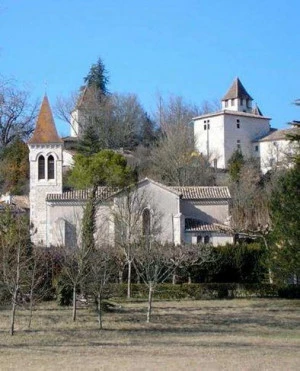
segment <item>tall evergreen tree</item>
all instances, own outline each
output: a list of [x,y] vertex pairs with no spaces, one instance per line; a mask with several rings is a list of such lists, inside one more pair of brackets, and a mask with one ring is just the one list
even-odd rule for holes
[[103,62],[101,58],[99,57],[96,63],[92,65],[88,74],[84,79],[85,84],[88,86],[92,86],[99,90],[103,95],[107,95],[109,92],[107,86],[109,82],[108,72],[107,71]]

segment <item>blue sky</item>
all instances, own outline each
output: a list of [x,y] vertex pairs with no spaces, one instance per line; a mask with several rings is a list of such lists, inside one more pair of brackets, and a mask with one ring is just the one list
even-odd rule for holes
[[[266,116],[272,117],[272,126],[282,128],[289,121],[300,118],[300,108],[290,104],[293,100],[300,97],[299,75],[300,71],[299,26],[300,1],[261,0],[257,2],[245,0],[184,0],[105,0],[0,0],[0,73],[6,77],[14,77],[20,84],[24,82],[32,92],[33,97],[41,99],[45,91],[45,80],[50,101],[53,106],[57,96],[67,96],[80,87],[90,67],[101,56],[110,75],[110,92],[136,93],[145,109],[151,114],[155,106],[157,93],[181,95],[188,101],[199,104],[204,100],[220,99],[226,92],[235,77],[239,77],[250,94]],[[68,135],[67,125],[58,122],[60,134]]]

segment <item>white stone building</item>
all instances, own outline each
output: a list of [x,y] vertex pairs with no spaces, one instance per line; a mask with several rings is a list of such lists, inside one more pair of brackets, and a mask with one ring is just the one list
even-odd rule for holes
[[[37,231],[32,238],[34,243],[48,246],[60,244],[74,246],[80,239],[82,217],[84,208],[89,197],[89,190],[63,192],[62,176],[65,152],[63,148],[63,142],[58,136],[47,97],[44,97],[34,133],[28,144],[30,152],[29,156],[30,164],[30,219]],[[228,228],[230,195],[227,187],[168,187],[148,179],[144,179],[138,183],[130,195],[134,199],[133,213],[140,218],[140,226],[145,226],[146,221],[152,225],[159,216],[159,228],[157,232],[157,238],[162,242],[171,242],[175,243],[190,242],[194,243],[202,242],[220,245],[233,241],[233,236],[225,232]],[[120,191],[113,190],[106,187],[99,187],[97,195],[98,202],[97,211],[97,236],[101,236],[101,240],[113,244],[116,238],[116,213],[126,194],[126,190]]]
[[264,173],[269,170],[277,163],[282,162],[283,157],[275,161],[276,157],[273,152],[275,148],[283,155],[287,148],[291,148],[290,141],[286,138],[287,130],[278,130],[270,128],[270,118],[263,115],[258,106],[252,107],[252,98],[248,93],[238,78],[237,78],[223,98],[221,111],[204,115],[194,118],[194,124],[195,146],[198,151],[210,159],[212,166],[221,169],[226,169],[230,158],[235,150],[239,149],[246,158],[255,157],[259,159],[261,165],[261,169]]

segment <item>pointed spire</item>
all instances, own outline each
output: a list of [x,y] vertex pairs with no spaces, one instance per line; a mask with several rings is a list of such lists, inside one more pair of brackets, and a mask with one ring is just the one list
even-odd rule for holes
[[251,100],[253,100],[244,87],[239,79],[240,78],[236,78],[230,88],[222,99],[222,101],[228,100],[231,99],[241,98]]
[[50,106],[47,95],[45,95],[41,106],[36,125],[32,138],[28,142],[29,144],[52,143],[61,143],[63,142],[58,135],[55,124]]

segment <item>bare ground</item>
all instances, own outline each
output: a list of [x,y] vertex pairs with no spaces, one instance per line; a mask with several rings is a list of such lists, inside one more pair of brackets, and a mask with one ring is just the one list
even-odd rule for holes
[[31,331],[27,329],[28,312],[20,310],[17,314],[16,334],[12,337],[8,335],[9,313],[6,309],[0,310],[0,370],[193,370],[300,370],[300,300],[290,300],[256,299],[250,300],[241,300],[154,302],[153,321],[149,324],[145,323],[145,303],[121,303],[121,309],[113,313],[104,314],[104,330],[99,331],[96,316],[92,309],[83,308],[79,310],[77,323],[71,323],[71,308],[58,308],[55,303],[41,304],[34,313]]

